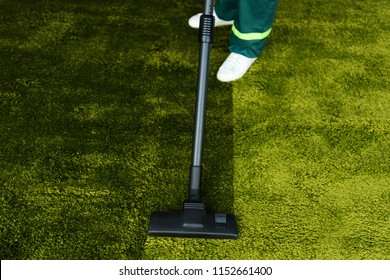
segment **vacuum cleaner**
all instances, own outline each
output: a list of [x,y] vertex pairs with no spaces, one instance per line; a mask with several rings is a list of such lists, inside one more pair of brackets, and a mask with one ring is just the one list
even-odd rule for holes
[[238,228],[236,219],[234,215],[225,213],[215,213],[207,211],[201,198],[202,168],[202,154],[205,122],[206,98],[208,83],[211,44],[213,40],[214,19],[213,12],[213,0],[204,0],[203,7],[203,14],[201,15],[199,31],[199,45],[200,43],[199,56],[196,103],[192,154],[192,158],[190,167],[188,197],[183,203],[183,207],[181,211],[162,212],[152,212],[147,235],[154,236],[186,237],[205,238],[213,238],[238,239]]

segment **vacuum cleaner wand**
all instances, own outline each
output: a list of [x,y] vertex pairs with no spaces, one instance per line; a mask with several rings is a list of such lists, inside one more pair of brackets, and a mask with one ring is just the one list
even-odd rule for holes
[[196,107],[194,129],[192,156],[190,171],[188,198],[184,203],[182,211],[178,212],[153,212],[150,220],[148,234],[152,236],[204,237],[207,238],[223,238],[236,239],[238,235],[237,223],[234,215],[222,213],[214,213],[206,211],[203,203],[200,197],[200,193],[202,180],[202,157],[204,133],[206,105],[206,100],[208,84],[210,57],[210,51],[213,38],[214,19],[213,12],[213,0],[204,0],[203,13],[200,20],[199,39],[200,43],[197,88]]

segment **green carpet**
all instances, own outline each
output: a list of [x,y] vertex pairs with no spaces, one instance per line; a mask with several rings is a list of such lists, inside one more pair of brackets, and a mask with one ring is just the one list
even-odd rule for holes
[[227,55],[229,27],[218,28],[211,55],[211,74],[209,87],[204,162],[204,197],[209,210],[234,212],[239,221],[239,240],[216,240],[146,237],[150,213],[157,210],[179,209],[186,195],[191,151],[198,53],[197,31],[186,26],[188,17],[201,10],[202,1],[66,0],[0,0],[0,259],[390,259],[390,11],[390,3],[386,0],[372,1],[280,0],[276,21],[264,53],[242,80],[227,84],[218,82],[214,75]]

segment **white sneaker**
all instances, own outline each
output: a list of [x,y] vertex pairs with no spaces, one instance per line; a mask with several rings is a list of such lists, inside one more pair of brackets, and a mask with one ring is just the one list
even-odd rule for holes
[[219,69],[217,75],[217,79],[223,82],[230,82],[236,80],[240,78],[245,74],[252,64],[257,58],[249,58],[240,54],[234,53],[232,52],[224,62]]
[[[190,18],[188,21],[189,26],[190,26],[193,28],[199,28],[200,22],[200,18],[202,14],[203,13],[198,13]],[[215,18],[215,26],[218,27],[216,26],[232,25],[234,21],[226,21],[219,18],[216,14],[214,8],[213,14]]]

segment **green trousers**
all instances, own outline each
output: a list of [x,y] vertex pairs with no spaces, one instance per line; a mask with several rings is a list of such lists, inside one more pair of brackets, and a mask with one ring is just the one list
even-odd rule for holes
[[232,52],[238,53],[250,58],[254,58],[260,56],[263,50],[268,37],[270,33],[275,16],[278,2],[278,0],[217,0],[215,7],[215,11],[218,17],[227,21],[234,20],[231,33],[229,45],[229,50]]

